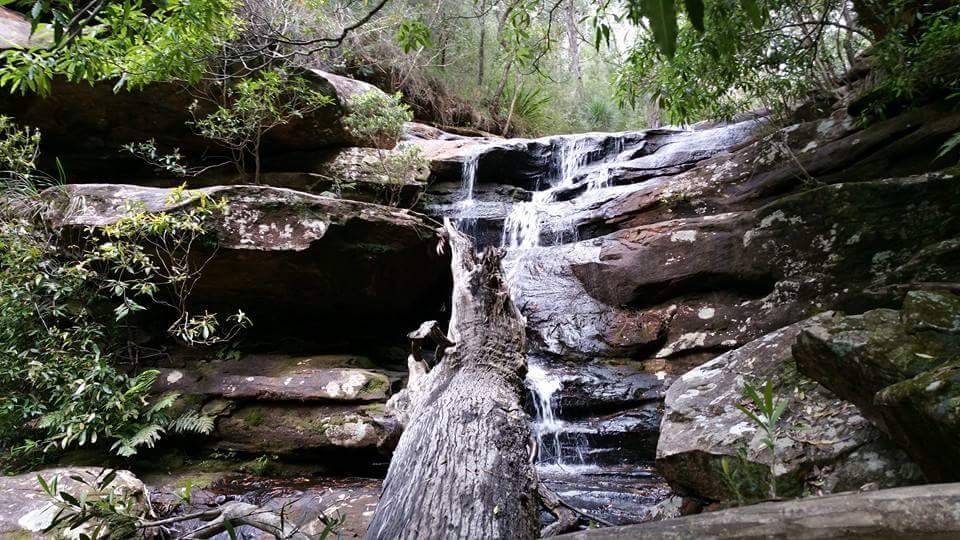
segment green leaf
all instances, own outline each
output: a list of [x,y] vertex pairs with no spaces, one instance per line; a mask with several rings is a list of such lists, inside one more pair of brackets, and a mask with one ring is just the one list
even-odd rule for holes
[[760,397],[756,389],[748,383],[744,385],[743,394],[748,397],[756,406],[762,408],[763,404],[763,401]]
[[80,509],[81,505],[78,499],[69,493],[64,491],[60,491],[59,495],[64,501]]
[[763,422],[755,413],[744,406],[740,404],[736,404],[736,408],[748,416],[757,426],[761,427],[765,426]]
[[957,132],[946,141],[941,147],[937,156],[938,159],[945,156],[960,145],[960,132]]
[[116,470],[112,470],[98,483],[98,488],[102,490],[111,484],[116,477],[117,473]]
[[225,519],[223,523],[230,540],[237,540],[237,535],[232,523],[229,519]]
[[650,26],[657,44],[663,54],[672,59],[676,51],[678,29],[677,28],[677,15],[674,0],[643,0],[643,12],[650,22]]
[[772,412],[774,407],[773,402],[773,388],[772,381],[767,380],[764,387],[764,391],[763,412],[769,417]]
[[754,25],[758,29],[762,28],[765,16],[756,0],[742,0],[741,3],[743,9]]
[[789,400],[779,400],[770,418],[770,426],[776,426],[777,423],[780,417],[786,409],[789,403]]
[[704,7],[703,0],[684,0],[685,9],[692,26],[699,32],[702,33],[705,31],[704,20]]

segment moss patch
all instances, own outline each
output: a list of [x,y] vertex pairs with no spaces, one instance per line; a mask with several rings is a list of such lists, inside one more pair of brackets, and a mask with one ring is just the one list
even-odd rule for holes
[[259,408],[251,408],[243,418],[244,424],[250,427],[256,427],[262,424],[264,417],[264,413],[263,409]]

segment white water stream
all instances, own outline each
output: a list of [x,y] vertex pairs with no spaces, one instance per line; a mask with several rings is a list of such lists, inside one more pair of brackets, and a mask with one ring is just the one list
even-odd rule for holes
[[[599,150],[596,135],[560,137],[552,144],[555,148],[549,168],[544,174],[543,189],[534,192],[530,201],[515,203],[504,221],[501,245],[522,262],[525,251],[541,246],[544,221],[549,217],[545,211],[555,200],[558,191],[575,187],[578,182],[582,182],[586,191],[608,187],[610,165],[623,150],[623,138],[616,138],[612,149]],[[527,385],[532,394],[536,417],[532,426],[539,443],[539,467],[566,467],[587,465],[585,457],[589,449],[583,437],[566,429],[564,422],[559,417],[559,410],[555,398],[562,387],[561,378],[532,354],[528,359]],[[473,195],[480,152],[476,150],[466,157],[462,173],[462,196],[457,206],[466,215],[474,204]],[[559,230],[555,230],[554,244],[566,238],[576,238],[576,231],[572,224],[568,227],[563,225],[561,216]],[[466,217],[457,220],[461,229],[471,235],[476,221]]]
[[[501,245],[511,250],[535,248],[541,245],[545,208],[555,201],[555,195],[559,190],[572,188],[580,178],[586,185],[586,191],[605,187],[609,184],[610,158],[615,159],[623,149],[622,138],[615,139],[615,147],[597,163],[590,163],[591,154],[595,151],[596,140],[586,136],[570,136],[562,138],[558,141],[559,147],[554,156],[555,174],[548,179],[546,189],[534,192],[531,200],[515,204],[505,220]],[[569,231],[557,231],[554,243],[559,243],[565,232],[575,238],[576,230],[571,226]]]

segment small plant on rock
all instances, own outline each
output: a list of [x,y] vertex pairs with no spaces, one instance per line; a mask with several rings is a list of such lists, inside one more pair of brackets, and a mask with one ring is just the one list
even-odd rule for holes
[[742,404],[737,404],[737,408],[746,415],[751,421],[762,433],[761,444],[762,448],[769,450],[770,456],[768,486],[768,494],[770,499],[777,499],[776,468],[777,464],[776,441],[780,429],[778,424],[789,403],[789,400],[775,398],[773,394],[773,384],[769,379],[764,386],[762,395],[751,384],[744,384],[744,396],[749,400]]
[[402,94],[386,95],[378,91],[368,91],[351,97],[348,104],[351,112],[347,116],[344,122],[352,136],[366,143],[377,147],[378,158],[374,163],[363,163],[364,174],[381,178],[385,202],[394,207],[400,204],[403,187],[411,180],[426,176],[428,169],[428,162],[422,155],[419,147],[415,145],[401,145],[390,151],[384,150],[380,147],[391,146],[402,134],[404,123],[412,120],[412,113],[407,105],[401,102]]
[[343,121],[352,136],[374,146],[391,146],[399,138],[403,131],[404,124],[413,118],[410,108],[402,102],[402,95],[398,93],[389,96],[377,90],[372,90],[351,96],[348,100],[348,108],[350,112]]

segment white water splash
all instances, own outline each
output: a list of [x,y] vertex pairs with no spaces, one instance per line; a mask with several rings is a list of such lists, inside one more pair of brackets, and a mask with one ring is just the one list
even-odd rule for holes
[[456,206],[459,216],[455,221],[458,230],[470,236],[475,236],[476,217],[471,215],[471,211],[475,204],[474,195],[474,190],[479,160],[481,152],[478,148],[472,148],[464,157],[464,161],[461,173],[461,184],[459,200],[457,201]]
[[[542,227],[544,208],[553,202],[556,191],[573,187],[577,179],[583,176],[587,191],[609,186],[610,166],[603,162],[596,166],[588,167],[596,141],[588,137],[565,137],[558,141],[559,148],[554,152],[555,176],[549,180],[546,189],[534,192],[531,200],[515,204],[506,218],[502,236],[501,245],[509,249],[526,249],[541,246]],[[613,141],[614,147],[608,152],[604,159],[616,158],[623,149],[623,138],[618,138]],[[562,230],[557,232],[557,242],[564,235]]]
[[458,203],[463,208],[467,208],[474,205],[474,189],[480,154],[482,153],[476,149],[472,149],[468,154],[464,156],[464,161],[461,173],[461,181],[462,185],[461,190],[462,194]]
[[530,361],[527,374],[527,384],[533,394],[536,413],[536,419],[533,426],[540,448],[541,457],[548,452],[559,459],[562,455],[559,435],[562,429],[561,423],[555,415],[552,401],[553,395],[563,387],[559,377],[548,374],[544,368]]

